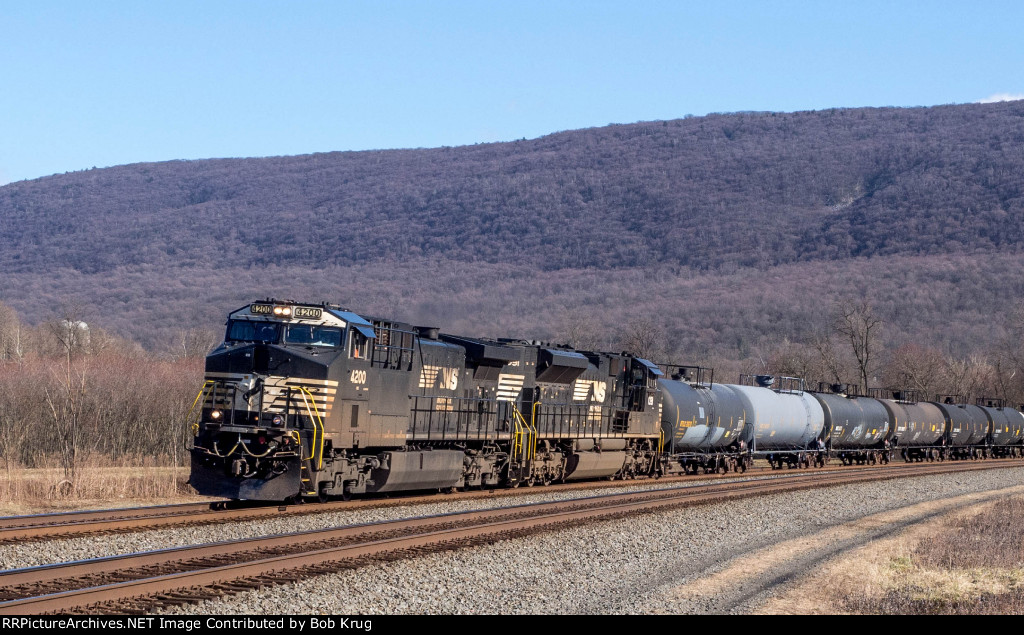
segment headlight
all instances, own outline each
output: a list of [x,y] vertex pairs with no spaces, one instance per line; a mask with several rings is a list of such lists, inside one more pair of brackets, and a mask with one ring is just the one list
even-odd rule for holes
[[281,415],[279,414],[274,416],[272,421],[274,426],[283,426],[285,422],[285,418]]
[[221,418],[222,414],[220,410],[213,410],[210,414],[210,418],[215,420],[219,420]]

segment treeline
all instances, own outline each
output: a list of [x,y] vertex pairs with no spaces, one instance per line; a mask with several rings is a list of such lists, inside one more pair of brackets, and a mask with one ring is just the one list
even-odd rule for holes
[[74,492],[82,468],[109,465],[179,466],[185,462],[186,415],[202,381],[202,357],[208,345],[196,343],[176,354],[157,355],[145,352],[140,346],[80,320],[72,313],[37,326],[26,326],[11,309],[0,304],[0,450],[9,482],[14,468],[59,467],[64,476],[56,485],[61,495]]
[[[807,390],[839,390],[843,393],[891,398],[896,390],[924,402],[948,397],[959,403],[972,403],[980,399],[1001,401],[1015,408],[1024,408],[1024,302],[1000,320],[997,316],[990,316],[991,339],[989,345],[961,354],[891,336],[892,327],[871,300],[864,298],[844,298],[822,308],[821,319],[807,325],[798,338],[792,339],[777,332],[766,336],[748,358],[737,362],[712,356],[700,360],[673,349],[665,331],[649,319],[638,320],[626,326],[615,342],[622,348],[653,360],[689,365],[701,363],[714,369],[716,382],[733,383],[740,374],[793,377],[804,380]],[[599,342],[601,338],[585,319],[570,319],[565,324],[565,339],[586,346]]]
[[[79,312],[67,308],[62,315],[34,326],[25,324],[14,311],[0,303],[0,455],[8,475],[17,468],[58,467],[63,475],[59,486],[73,492],[82,466],[113,465],[180,466],[186,464],[187,415],[202,382],[203,356],[220,338],[217,332],[195,328],[179,329],[175,345],[156,354],[84,320]],[[548,338],[555,344],[567,344],[582,349],[628,351],[656,362],[714,367],[716,381],[733,384],[740,373],[784,375],[806,379],[809,390],[820,384],[844,384],[847,391],[863,394],[872,387],[914,391],[925,401],[947,394],[972,401],[981,397],[1002,399],[1016,408],[1024,403],[1024,303],[1000,315],[989,314],[980,326],[990,334],[984,345],[956,350],[928,344],[902,330],[900,313],[865,294],[818,301],[816,312],[798,325],[767,327],[742,358],[723,355],[712,349],[680,344],[681,338],[657,312],[617,321],[581,302],[550,314],[548,333],[507,326],[498,334]]]

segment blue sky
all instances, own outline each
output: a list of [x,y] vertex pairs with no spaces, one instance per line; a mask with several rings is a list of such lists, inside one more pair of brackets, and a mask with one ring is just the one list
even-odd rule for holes
[[457,145],[535,137],[560,130],[742,110],[793,111],[833,107],[930,105],[981,101],[994,96],[1024,97],[1024,3],[1019,1],[757,2],[622,1],[344,1],[176,0],[172,2],[0,0],[0,183],[70,171],[142,161],[293,154],[336,150]]

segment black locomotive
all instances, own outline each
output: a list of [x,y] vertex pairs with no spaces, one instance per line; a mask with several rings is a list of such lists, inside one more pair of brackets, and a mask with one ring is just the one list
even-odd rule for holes
[[581,352],[527,341],[478,339],[441,334],[438,329],[361,316],[334,305],[314,305],[270,300],[241,307],[229,315],[225,341],[207,357],[204,387],[196,401],[191,483],[200,494],[237,499],[281,501],[303,497],[347,497],[353,494],[449,488],[502,486],[655,473],[661,438],[660,369],[650,362],[627,354]]

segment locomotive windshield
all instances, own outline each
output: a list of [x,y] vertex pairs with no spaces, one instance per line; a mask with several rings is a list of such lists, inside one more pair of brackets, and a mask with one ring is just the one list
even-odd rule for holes
[[232,342],[252,342],[275,343],[279,340],[280,336],[281,324],[270,322],[261,322],[242,320],[232,320],[229,325],[227,337],[227,341]]
[[286,330],[285,342],[291,344],[297,344],[320,347],[340,347],[342,340],[342,333],[341,329],[333,327],[309,325],[289,325]]

